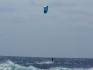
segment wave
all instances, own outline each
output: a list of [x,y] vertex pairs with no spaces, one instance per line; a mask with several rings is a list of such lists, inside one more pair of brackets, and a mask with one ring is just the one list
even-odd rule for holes
[[31,66],[27,67],[16,64],[9,60],[7,62],[0,64],[0,70],[93,70],[93,68],[86,69],[80,68],[71,68],[73,69],[69,68],[58,67],[47,69],[40,69],[33,66]]
[[36,62],[36,64],[53,64],[55,62],[51,61],[44,61],[40,62]]
[[52,68],[48,70],[93,70],[93,68],[86,69],[80,68],[67,68],[59,67],[55,67],[57,68]]
[[6,63],[0,64],[0,70],[39,70],[39,69],[32,66],[28,67],[23,66],[16,64],[15,65],[12,61],[8,60]]

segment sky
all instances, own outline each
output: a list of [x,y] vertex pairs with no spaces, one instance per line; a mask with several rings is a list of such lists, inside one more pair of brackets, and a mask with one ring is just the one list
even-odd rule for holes
[[[93,0],[0,0],[0,55],[9,56],[21,56],[40,57],[59,57],[78,58],[93,58]],[[44,14],[43,11],[43,7],[45,6],[47,5],[49,6],[49,10],[47,14]]]

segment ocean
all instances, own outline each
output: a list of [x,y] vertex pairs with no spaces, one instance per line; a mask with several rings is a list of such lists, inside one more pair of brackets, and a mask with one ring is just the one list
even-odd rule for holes
[[93,70],[93,59],[91,58],[53,58],[53,60],[52,62],[52,58],[38,57],[21,57],[17,56],[19,57],[15,56],[0,56],[0,70]]

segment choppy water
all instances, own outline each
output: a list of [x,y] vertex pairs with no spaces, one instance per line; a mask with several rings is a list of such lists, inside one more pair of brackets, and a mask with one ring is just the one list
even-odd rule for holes
[[93,59],[85,58],[87,59],[81,58],[54,58],[54,61],[51,61],[51,58],[46,58],[32,57],[20,57],[6,56],[0,56],[0,70],[93,70]]

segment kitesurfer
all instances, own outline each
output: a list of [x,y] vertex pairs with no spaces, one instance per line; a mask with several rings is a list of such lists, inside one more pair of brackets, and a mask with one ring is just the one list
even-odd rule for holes
[[54,58],[52,58],[52,61],[54,61]]

